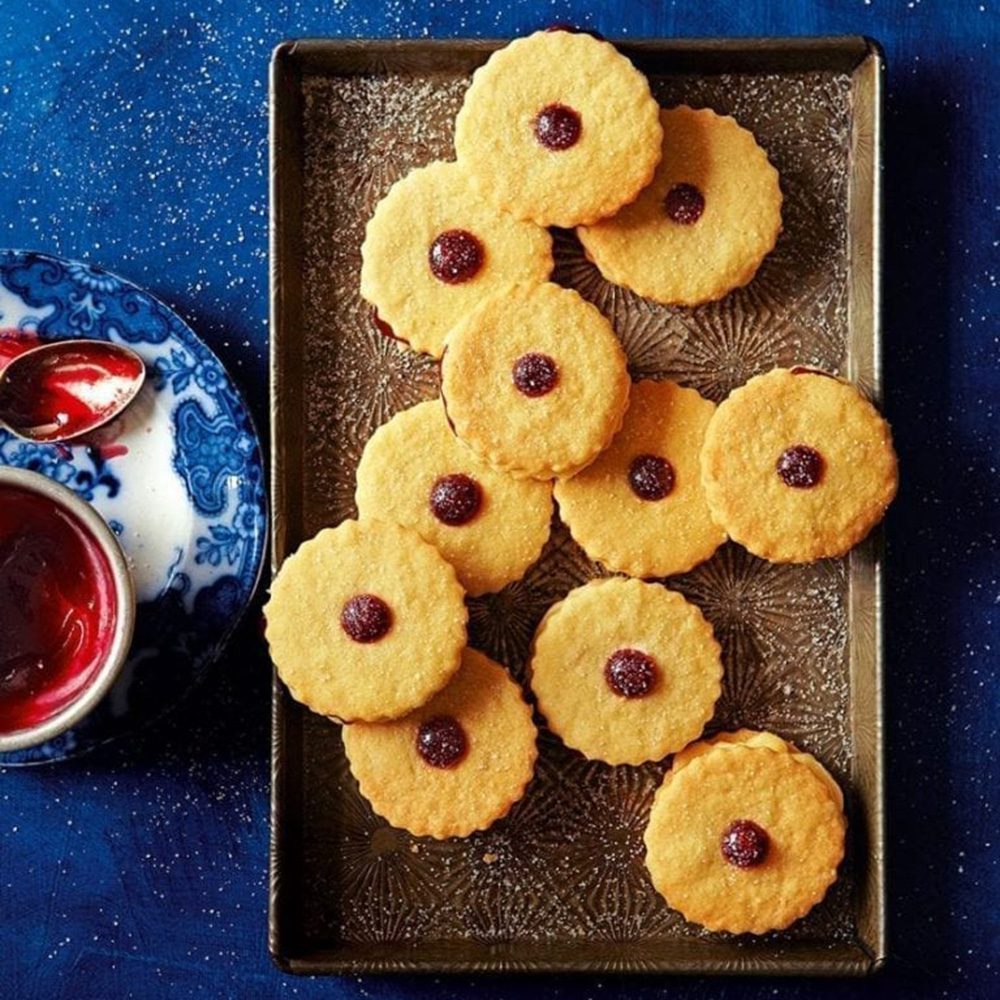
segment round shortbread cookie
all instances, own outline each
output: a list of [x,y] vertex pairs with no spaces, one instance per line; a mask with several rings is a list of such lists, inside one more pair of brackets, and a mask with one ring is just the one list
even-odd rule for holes
[[633,384],[624,424],[608,448],[573,478],[556,482],[555,493],[561,516],[573,536],[590,557],[611,570],[639,577],[661,577],[685,572],[711,556],[727,536],[712,520],[701,481],[699,460],[706,427],[716,406],[697,392],[668,381],[643,381]]
[[789,926],[821,900],[834,880],[844,851],[845,820],[825,781],[793,754],[763,746],[721,744],[671,772],[655,796],[645,836],[646,862],[654,887],[682,916],[711,930],[758,934]]
[[464,589],[473,596],[498,590],[520,577],[538,557],[549,534],[552,510],[550,483],[512,477],[487,464],[457,438],[449,426],[440,399],[418,404],[397,414],[368,440],[358,466],[356,498],[359,516],[392,521],[413,528],[452,564]]
[[485,297],[516,283],[546,281],[552,270],[551,237],[543,228],[496,211],[495,206],[478,195],[465,170],[455,162],[435,162],[412,171],[394,185],[378,205],[367,227],[362,250],[361,295],[376,308],[379,320],[390,327],[393,336],[416,350],[440,358],[447,331]]
[[417,835],[437,838],[460,837],[485,828],[504,815],[522,796],[532,776],[537,755],[535,726],[521,690],[502,667],[475,650],[465,649],[458,674],[429,703],[404,718],[386,723],[356,723],[343,728],[344,748],[362,795],[369,801],[374,811],[394,825]]
[[713,518],[737,541],[754,554],[775,562],[801,563],[845,554],[881,520],[897,489],[897,461],[888,424],[852,385],[834,376],[809,368],[778,369],[754,378],[736,390],[718,407],[708,426],[701,458],[702,477]]
[[716,748],[725,748],[738,745],[744,745],[753,748],[766,748],[778,752],[785,752],[793,755],[796,760],[808,767],[823,781],[839,809],[843,809],[844,803],[843,793],[837,782],[817,758],[800,750],[793,744],[770,732],[742,729],[734,731],[721,732],[708,739],[691,743],[673,757],[670,774],[674,774],[693,759]]
[[532,286],[520,286],[484,303],[450,333],[442,363],[442,393],[449,419],[460,438],[488,462],[516,476],[543,479],[571,475],[594,459],[619,429],[627,407],[630,384],[625,355],[607,319],[574,291],[546,283]]
[[661,112],[664,153],[653,179],[638,198],[611,218],[579,228],[578,235],[589,256],[607,279],[661,303],[691,306],[716,299],[751,280],[765,256],[772,250],[781,230],[782,195],[777,172],[750,132],[738,125],[734,119],[706,109],[696,110],[682,106]]
[[550,729],[583,755],[613,764],[639,764],[678,751],[701,733],[721,692],[722,668],[719,645],[699,609],[662,585],[617,577],[597,580],[576,589],[549,610],[536,631],[530,665],[531,686]]
[[638,195],[652,177],[661,155],[662,131],[657,106],[644,76],[609,43],[586,34],[559,30],[538,32],[516,40],[493,54],[476,72],[455,123],[455,147],[459,162],[466,166],[484,197],[514,216],[548,226],[570,227],[608,216]]
[[462,589],[453,570],[437,550],[409,528],[381,522],[348,520],[331,529],[324,529],[288,557],[272,583],[270,600],[265,608],[266,636],[276,670],[294,698],[318,713],[343,721],[391,719],[422,705],[447,683],[458,668],[466,637],[467,613]]

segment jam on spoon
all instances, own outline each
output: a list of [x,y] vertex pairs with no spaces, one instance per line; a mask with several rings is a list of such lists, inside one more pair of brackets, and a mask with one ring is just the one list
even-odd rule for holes
[[142,359],[131,349],[110,342],[90,340],[66,340],[45,343],[17,355],[0,372],[0,422],[17,435],[33,441],[51,443],[72,439],[93,431],[117,417],[134,399],[143,385],[146,372]]

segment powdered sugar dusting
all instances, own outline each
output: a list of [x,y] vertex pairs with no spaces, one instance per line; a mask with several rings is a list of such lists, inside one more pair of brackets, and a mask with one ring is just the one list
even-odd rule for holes
[[[543,731],[537,777],[506,820],[461,842],[417,841],[372,814],[345,766],[337,728],[305,712],[304,844],[306,924],[335,939],[360,942],[462,939],[488,943],[592,939],[637,944],[701,934],[663,904],[645,873],[641,837],[652,796],[666,765],[614,768],[585,760]],[[752,129],[782,175],[785,232],[753,282],[720,302],[693,309],[660,307],[606,282],[586,259],[572,233],[556,233],[557,280],[577,289],[608,316],[625,344],[634,376],[675,377],[717,400],[760,370],[796,362],[843,371],[848,347],[846,211],[850,114],[848,77],[829,72],[778,76],[663,77],[652,80],[660,101],[714,107]],[[306,421],[303,494],[309,533],[353,514],[354,470],[366,439],[392,413],[438,391],[437,366],[380,335],[358,293],[361,241],[374,206],[396,179],[432,159],[451,157],[452,122],[468,83],[468,77],[411,73],[374,64],[364,76],[304,79],[304,316]],[[844,562],[829,561],[806,567],[772,566],[728,544],[709,563],[667,583],[703,607],[723,645],[727,680],[711,729],[745,726],[773,729],[820,757],[842,783],[850,778],[847,576]],[[472,643],[501,660],[522,680],[532,634],[545,610],[579,583],[601,574],[558,524],[540,562],[504,592],[469,601]],[[844,875],[819,908],[780,937],[844,941],[852,933],[851,858]]]

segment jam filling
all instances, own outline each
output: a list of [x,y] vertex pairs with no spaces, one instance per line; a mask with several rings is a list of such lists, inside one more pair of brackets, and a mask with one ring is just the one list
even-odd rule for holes
[[568,22],[557,22],[544,29],[546,33],[549,33],[561,31],[573,34],[587,34],[599,41],[606,41],[605,36],[593,29],[583,28]]
[[51,718],[81,695],[102,667],[115,631],[117,612],[112,568],[98,542],[82,524],[51,499],[14,487],[0,486],[0,732],[10,732],[30,728]]
[[[85,433],[115,414],[134,394],[136,382],[142,375],[142,363],[101,343],[84,342],[76,346],[69,344],[57,353],[46,351],[32,353],[7,374],[0,406],[0,419],[17,428],[32,430],[38,440],[69,439]],[[9,364],[11,347],[15,342],[5,337],[5,354]]]
[[423,722],[418,729],[416,740],[417,752],[424,761],[431,766],[444,769],[456,766],[466,754],[468,747],[468,740],[462,725],[452,716],[443,715],[433,717]]
[[760,865],[767,857],[770,841],[767,832],[753,821],[742,819],[733,822],[722,834],[720,846],[723,857],[727,862],[735,867],[746,869]]
[[544,396],[554,389],[558,381],[558,367],[554,359],[547,355],[534,353],[530,353],[519,357],[512,368],[512,379],[516,388],[524,395],[533,398]]
[[658,672],[655,660],[647,654],[635,649],[626,648],[615,651],[608,659],[605,665],[605,679],[609,687],[615,694],[628,699],[640,698],[650,693],[656,682]]
[[636,457],[629,466],[628,477],[629,485],[635,495],[645,501],[658,501],[669,495],[673,491],[675,481],[673,468],[669,461],[659,455],[643,454]]
[[464,230],[457,229],[446,231],[437,236],[431,245],[428,254],[429,268],[437,279],[448,284],[459,284],[471,280],[482,268],[485,258],[483,245],[476,236]]
[[372,307],[371,314],[372,322],[376,329],[382,336],[395,341],[405,343],[404,339],[396,335],[390,324],[383,320],[376,309]]
[[360,594],[349,599],[343,606],[340,617],[341,626],[346,634],[354,641],[360,643],[372,643],[384,637],[392,626],[392,613],[385,601],[373,594]]
[[534,127],[535,137],[539,144],[552,151],[563,151],[572,147],[579,141],[582,129],[582,123],[579,113],[573,109],[561,104],[555,103],[547,106],[541,110],[535,118]]
[[475,479],[463,474],[450,474],[438,478],[433,485],[430,493],[429,504],[431,511],[440,522],[450,526],[461,526],[472,520],[480,511],[482,504],[482,489]]
[[36,334],[11,328],[0,329],[0,372],[14,358],[39,345],[40,341]]
[[804,489],[815,487],[821,480],[824,469],[824,460],[818,451],[806,445],[795,445],[785,450],[779,457],[776,464],[776,471],[786,485],[793,488]]
[[664,200],[664,210],[668,218],[681,225],[691,225],[697,222],[703,214],[705,203],[704,196],[696,186],[688,183],[682,183],[674,186],[669,190]]
[[820,369],[799,365],[790,369],[791,374],[796,375],[808,374],[822,376],[838,381],[840,380],[832,373]]

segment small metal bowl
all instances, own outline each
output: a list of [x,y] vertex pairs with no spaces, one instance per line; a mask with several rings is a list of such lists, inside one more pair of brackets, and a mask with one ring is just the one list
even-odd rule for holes
[[128,657],[135,625],[136,597],[130,569],[117,538],[97,511],[67,488],[39,474],[24,470],[0,467],[0,486],[16,487],[54,501],[79,522],[93,537],[102,550],[110,567],[117,602],[115,631],[104,661],[94,677],[81,694],[56,714],[33,727],[0,734],[0,753],[39,745],[59,735],[82,721],[106,695],[119,675]]

